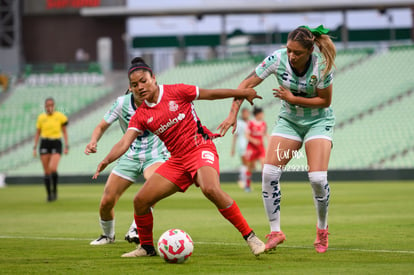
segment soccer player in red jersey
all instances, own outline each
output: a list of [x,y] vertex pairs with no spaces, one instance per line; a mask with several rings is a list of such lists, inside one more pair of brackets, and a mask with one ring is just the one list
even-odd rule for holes
[[98,166],[94,178],[109,164],[122,155],[136,138],[147,130],[159,136],[171,154],[170,159],[160,166],[146,182],[134,198],[134,214],[141,245],[135,250],[121,256],[126,257],[154,256],[156,254],[153,242],[153,216],[150,208],[160,200],[178,192],[185,192],[188,187],[194,183],[199,187],[205,196],[214,203],[222,215],[237,228],[247,242],[253,254],[257,256],[265,251],[265,245],[254,233],[246,221],[235,201],[221,189],[219,178],[219,163],[217,151],[212,139],[220,135],[211,133],[207,128],[202,125],[196,113],[192,102],[199,99],[212,100],[231,97],[247,99],[253,105],[253,99],[260,98],[254,89],[202,89],[192,85],[179,84],[171,85],[158,85],[154,74],[150,66],[142,58],[136,58],[134,64],[128,70],[130,89],[136,97],[145,99],[130,121],[129,128],[121,139]]
[[265,151],[264,138],[268,138],[267,131],[267,125],[264,120],[264,113],[262,108],[255,107],[253,111],[254,119],[250,120],[247,125],[246,138],[247,136],[248,143],[245,156],[247,161],[247,166],[246,179],[247,177],[245,191],[250,193],[251,189],[251,176],[254,169],[257,161],[260,161],[261,166],[263,167],[265,156]]

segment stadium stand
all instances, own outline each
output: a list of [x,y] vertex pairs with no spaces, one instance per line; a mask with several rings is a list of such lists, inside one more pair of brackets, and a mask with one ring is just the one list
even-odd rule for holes
[[[366,49],[339,51],[336,63],[337,67],[334,87],[333,106],[337,119],[330,169],[339,170],[354,169],[413,168],[414,154],[412,141],[414,137],[414,128],[409,126],[414,117],[410,110],[414,103],[414,81],[410,74],[414,60],[414,47],[393,47],[377,52],[372,49]],[[119,93],[120,88],[105,86],[88,87],[76,86],[51,87],[47,86],[42,87],[23,85],[14,89],[11,96],[0,106],[1,134],[1,151],[9,148],[18,141],[33,135],[35,118],[39,112],[43,110],[43,98],[50,95],[56,98],[58,108],[75,115],[81,109],[100,97],[108,95],[107,102],[93,108],[79,119],[70,124],[69,131],[71,143],[71,150],[69,155],[62,158],[59,170],[61,174],[74,175],[92,175],[101,159],[121,136],[118,125],[111,127],[100,143],[98,155],[84,156],[83,151],[93,129]],[[261,59],[246,58],[238,60],[200,62],[191,64],[183,64],[157,75],[157,81],[161,84],[182,83],[195,84],[203,88],[235,88],[251,72]],[[41,174],[40,163],[31,158],[31,142],[21,144],[8,153],[0,155],[0,171],[7,171],[9,175],[37,175]],[[216,101],[195,101],[195,107],[203,123],[213,131],[227,116],[232,99]],[[256,89],[264,99],[255,103],[264,108],[266,121],[271,132],[281,103],[272,96],[272,89],[278,85],[274,78],[268,78]],[[239,157],[230,157],[230,148],[233,136],[229,134],[215,141],[220,155],[221,171],[234,171],[239,165]],[[306,157],[302,148],[289,165],[291,170],[306,168]],[[250,107],[247,102],[243,106]]]
[[34,131],[37,115],[44,111],[44,100],[48,97],[53,97],[57,105],[57,110],[69,115],[78,112],[84,107],[93,102],[110,91],[106,88],[98,86],[84,86],[80,85],[72,86],[58,86],[32,87],[25,85],[19,85],[5,103],[0,106],[1,120],[0,128],[2,133],[0,147],[0,151],[4,150],[9,147],[32,135]]
[[[368,57],[350,69],[338,74],[335,80],[335,91],[333,94],[333,105],[337,119],[337,123],[344,121],[362,113],[370,108],[374,107],[406,92],[414,86],[414,80],[411,75],[412,67],[414,60],[414,48],[405,47],[399,48],[397,47],[388,51],[377,53]],[[352,109],[348,108],[352,105]]]
[[414,117],[411,110],[414,103],[414,93],[412,92],[387,105],[379,107],[373,111],[350,124],[342,128],[336,130],[335,137],[335,147],[330,166],[334,169],[351,169],[374,168],[384,168],[387,166],[382,162],[393,163],[393,167],[398,162],[400,153],[408,150],[413,147],[414,130],[410,125]]

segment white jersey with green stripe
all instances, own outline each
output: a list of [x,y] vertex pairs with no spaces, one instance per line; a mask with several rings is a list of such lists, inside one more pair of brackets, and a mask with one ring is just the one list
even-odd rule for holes
[[[149,131],[145,131],[143,135],[138,137],[130,146],[128,150],[125,154],[128,158],[132,160],[145,162],[150,160],[161,156],[168,157],[169,153],[164,144],[158,137]],[[133,94],[128,94],[123,96],[119,96],[112,106],[110,110],[108,110],[104,116],[105,121],[110,124],[118,120],[122,131],[124,134],[127,131],[129,123],[130,118],[135,114],[136,108],[134,101]]]
[[[275,75],[279,85],[289,89],[294,95],[308,98],[317,97],[317,89],[323,89],[329,87],[333,81],[333,70],[324,76],[322,73],[325,67],[324,60],[320,52],[314,51],[311,55],[309,66],[306,72],[303,76],[296,75],[288,60],[287,50],[286,48],[277,50],[271,55],[265,58],[263,62],[257,66],[255,71],[258,77],[264,79],[271,75]],[[291,104],[283,100],[279,116],[284,118],[293,122],[298,122],[305,125],[314,122],[317,118],[334,117],[331,107],[323,108],[309,108]]]

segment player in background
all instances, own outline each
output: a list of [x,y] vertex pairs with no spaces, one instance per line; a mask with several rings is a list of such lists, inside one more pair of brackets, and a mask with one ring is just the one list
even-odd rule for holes
[[[239,88],[255,87],[268,77],[274,74],[280,87],[273,89],[275,97],[282,100],[282,105],[277,123],[272,132],[267,151],[262,176],[262,193],[265,209],[269,220],[271,232],[267,237],[266,250],[274,249],[285,240],[285,236],[280,227],[280,207],[281,193],[279,181],[283,170],[297,150],[304,144],[307,157],[307,164],[308,176],[313,193],[317,216],[315,250],[319,253],[324,253],[328,248],[328,209],[330,194],[330,189],[327,178],[327,171],[332,146],[333,128],[336,121],[331,107],[333,75],[336,52],[335,46],[328,34],[329,30],[321,25],[314,29],[304,26],[299,27],[289,33],[286,48],[277,50],[269,56],[240,84]],[[219,125],[220,133],[224,135],[230,127],[235,125],[237,113],[243,100],[237,99],[233,102],[229,117]]]
[[[116,166],[108,177],[100,203],[100,223],[103,233],[100,237],[90,243],[92,245],[103,245],[115,242],[115,217],[114,208],[121,195],[135,182],[137,182],[139,176],[143,175],[145,179],[148,179],[160,165],[168,159],[169,154],[163,143],[158,137],[147,131],[143,135],[136,138],[131,145],[128,150],[119,160]],[[110,110],[107,111],[103,118],[93,131],[90,142],[85,149],[85,154],[97,153],[97,143],[111,124],[118,120],[121,129],[123,133],[127,130],[130,118],[135,114],[137,107],[141,105],[142,101],[132,93],[128,93],[117,98]],[[130,228],[125,236],[125,240],[139,244],[139,238],[134,219],[131,224]]]
[[35,134],[33,152],[33,156],[37,157],[37,148],[39,140],[40,139],[39,153],[44,172],[44,182],[47,193],[47,201],[49,202],[56,201],[57,197],[58,172],[57,171],[62,152],[62,143],[61,139],[63,134],[65,145],[63,152],[67,155],[69,148],[67,129],[68,119],[63,113],[55,110],[55,102],[53,98],[47,98],[45,101],[45,112],[40,114],[37,119],[36,127],[37,129]]
[[246,183],[245,192],[251,192],[251,179],[252,173],[255,169],[257,160],[259,161],[262,169],[264,164],[265,154],[265,148],[264,139],[268,140],[267,128],[267,124],[264,120],[264,113],[262,108],[254,107],[253,112],[254,118],[248,122],[246,133],[246,138],[248,141],[245,157],[247,162]]
[[159,136],[171,153],[171,157],[157,169],[135,196],[134,201],[135,218],[141,245],[135,250],[121,256],[128,257],[155,256],[156,252],[153,243],[153,216],[150,207],[159,201],[177,192],[183,192],[194,183],[198,186],[206,197],[215,204],[221,214],[237,228],[246,241],[254,255],[258,255],[264,252],[265,245],[254,233],[247,223],[235,201],[221,189],[219,178],[219,164],[217,151],[212,139],[219,135],[212,133],[202,125],[195,111],[193,101],[199,99],[211,100],[232,97],[245,98],[252,104],[253,99],[259,98],[254,89],[202,89],[192,85],[179,84],[171,85],[158,85],[151,68],[141,58],[141,63],[130,67],[128,75],[132,91],[139,94],[145,100],[130,121],[129,128],[121,139],[98,166],[94,178],[109,164],[123,154],[134,140],[148,130]]
[[231,151],[231,156],[234,156],[236,149],[238,155],[240,158],[241,165],[239,171],[239,179],[238,183],[241,188],[245,189],[247,184],[247,162],[245,156],[247,144],[248,142],[246,136],[247,123],[248,123],[250,116],[250,112],[248,108],[242,108],[241,115],[237,122],[237,128],[235,133],[233,137]]

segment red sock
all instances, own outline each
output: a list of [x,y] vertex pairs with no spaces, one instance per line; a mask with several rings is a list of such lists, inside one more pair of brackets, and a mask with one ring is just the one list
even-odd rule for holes
[[234,200],[232,204],[230,207],[223,209],[219,209],[220,213],[238,229],[241,233],[244,236],[248,235],[252,230],[243,216],[240,210],[235,201]]
[[153,216],[151,210],[148,214],[142,215],[134,215],[135,222],[137,226],[137,229],[141,245],[149,245],[153,246],[153,231],[152,233],[153,227]]
[[246,187],[249,188],[250,188],[251,184],[251,179],[252,173],[250,171],[246,171]]

